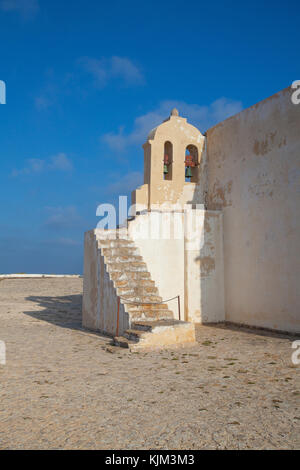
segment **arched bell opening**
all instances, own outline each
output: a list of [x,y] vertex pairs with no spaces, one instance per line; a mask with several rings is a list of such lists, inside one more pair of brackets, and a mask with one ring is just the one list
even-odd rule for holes
[[166,180],[172,180],[172,176],[173,158],[173,146],[171,142],[167,141],[166,141],[164,145],[164,157],[163,164],[164,162],[163,169],[163,179]]
[[189,145],[186,147],[185,158],[185,181],[188,182],[198,182],[198,174],[197,167],[199,166],[198,151],[197,147],[194,145]]

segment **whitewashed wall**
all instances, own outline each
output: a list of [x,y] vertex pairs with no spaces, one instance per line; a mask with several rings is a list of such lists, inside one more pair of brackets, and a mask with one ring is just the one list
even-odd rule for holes
[[222,210],[224,219],[225,308],[227,321],[287,331],[300,331],[300,148],[300,105],[296,105],[291,102],[291,89],[288,88],[240,113],[207,131],[208,180],[208,208]]
[[[115,336],[117,325],[117,313],[118,303],[116,291],[112,281],[109,277],[97,238],[97,230],[92,230],[85,233],[84,254],[84,276],[83,299],[83,314],[82,321],[84,327],[94,330],[98,330]],[[129,326],[128,317],[124,310],[124,306],[120,303],[119,320],[119,332],[120,336]]]
[[[148,269],[159,290],[160,295],[166,300],[180,294],[181,308],[181,319],[196,322],[215,322],[224,321],[225,317],[224,304],[224,281],[222,227],[222,216],[220,212],[191,209],[184,213],[150,212],[139,216],[129,223],[129,234],[139,248],[141,254],[147,264]],[[168,303],[170,309],[174,312],[175,318],[178,318],[178,307],[176,299]],[[186,223],[189,235],[193,231],[193,238],[185,237],[183,228]],[[168,231],[166,227],[170,227],[171,238],[167,238]],[[160,230],[156,231],[158,225]],[[193,218],[193,223],[189,223]]]

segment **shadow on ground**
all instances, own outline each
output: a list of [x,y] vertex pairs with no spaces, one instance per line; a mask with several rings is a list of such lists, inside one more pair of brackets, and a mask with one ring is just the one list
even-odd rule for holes
[[77,295],[61,296],[30,296],[26,297],[26,300],[37,304],[39,308],[43,308],[43,310],[24,311],[23,313],[35,319],[47,322],[63,328],[82,331],[102,338],[111,341],[111,337],[102,333],[103,332],[87,329],[82,326],[82,294],[75,294]]
[[271,330],[247,325],[236,324],[229,322],[221,322],[219,323],[205,323],[204,327],[205,326],[209,326],[217,329],[221,329],[239,332],[243,333],[252,334],[258,336],[262,336],[278,338],[288,338],[299,337],[298,333],[287,332]]
[[[41,310],[24,311],[24,314],[41,321],[45,321],[63,328],[85,331],[89,331],[97,335],[106,337],[103,333],[86,329],[82,327],[82,294],[78,294],[74,295],[64,296],[59,297],[47,296],[30,296],[26,297],[26,300],[36,303]],[[203,326],[213,327],[214,328],[246,333],[255,335],[282,338],[290,338],[299,335],[290,333],[278,332],[240,325],[230,324],[232,323],[207,323]],[[197,327],[201,329],[201,325],[197,323]]]
[[37,304],[42,310],[25,311],[24,314],[28,315],[36,319],[48,322],[64,328],[82,330],[82,294],[77,294],[75,295],[71,295],[58,297],[48,296],[32,296],[26,297],[26,300]]

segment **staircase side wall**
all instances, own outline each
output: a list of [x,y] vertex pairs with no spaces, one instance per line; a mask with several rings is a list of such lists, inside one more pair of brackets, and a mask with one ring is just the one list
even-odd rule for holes
[[[115,335],[117,326],[117,313],[118,303],[116,290],[107,270],[101,250],[98,246],[97,231],[93,230],[85,233],[84,254],[84,280],[82,321],[84,327],[111,335]],[[128,327],[128,315],[124,312],[124,307],[120,302],[119,321],[119,334],[122,334]]]
[[84,240],[84,269],[83,292],[82,321],[83,326],[89,329],[96,330],[97,328],[97,317],[98,289],[97,245],[95,237],[94,230],[92,230],[85,233]]

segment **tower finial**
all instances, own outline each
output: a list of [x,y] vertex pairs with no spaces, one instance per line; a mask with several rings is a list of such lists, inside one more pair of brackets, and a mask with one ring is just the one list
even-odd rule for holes
[[171,114],[169,115],[174,116],[179,116],[179,111],[175,108],[174,107],[171,111]]

